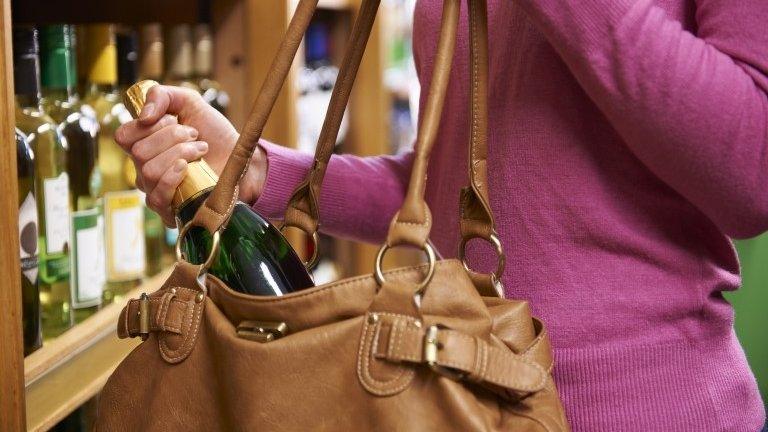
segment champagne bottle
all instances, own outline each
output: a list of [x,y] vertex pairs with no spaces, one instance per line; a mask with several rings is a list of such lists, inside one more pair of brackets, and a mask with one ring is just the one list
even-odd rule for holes
[[117,88],[117,60],[114,31],[112,25],[96,24],[87,26],[85,33],[85,62],[88,78],[88,93],[85,101],[95,109],[100,126],[98,153],[98,166],[101,172],[102,180],[105,239],[106,282],[103,298],[104,303],[121,300],[129,290],[138,285],[145,272],[144,212],[141,193],[133,186],[132,172],[127,169],[131,161],[114,140],[114,133],[120,125],[132,119],[121,100]]
[[[119,93],[122,93],[138,79],[138,39],[136,33],[128,28],[117,33],[118,82]],[[145,256],[146,275],[151,276],[160,273],[164,242],[164,226],[162,220],[158,214],[151,210],[148,206],[143,205],[144,220]],[[132,186],[135,186],[136,174],[134,164],[127,158],[126,170]],[[142,191],[142,204],[146,201]]]
[[13,28],[14,73],[16,100],[15,116],[18,128],[28,136],[30,146],[35,156],[35,193],[38,211],[39,282],[43,336],[47,338],[57,336],[72,326],[72,317],[70,305],[70,257],[69,253],[70,231],[70,197],[69,178],[66,165],[67,155],[67,144],[54,121],[40,109],[40,74],[37,32],[34,27],[21,26]]
[[101,174],[96,164],[97,158],[99,125],[96,120],[95,112],[90,106],[82,104],[77,93],[74,30],[71,25],[53,25],[40,28],[43,106],[47,114],[58,124],[58,128],[67,141],[69,148],[67,162],[67,170],[70,176],[71,204],[73,211],[71,215],[70,271],[71,303],[75,322],[79,323],[97,311],[101,307],[105,274],[103,251],[103,221],[100,210]]
[[167,34],[166,71],[165,83],[172,85],[189,88],[199,92],[200,88],[196,84],[193,79],[193,57],[192,34],[191,28],[189,24],[177,24],[170,27]]
[[[226,229],[221,234],[219,252],[209,271],[234,290],[253,295],[281,295],[313,286],[311,277],[289,243],[277,228],[255,212],[246,204],[238,201],[235,205]],[[203,204],[218,180],[213,170],[202,159],[189,163],[185,178],[176,190],[172,202],[178,225],[183,226],[191,221],[199,207]],[[213,245],[213,236],[200,227],[192,227],[187,233],[183,243],[187,261],[201,263],[207,259]],[[131,87],[125,95],[125,102],[134,117],[138,116],[145,102],[146,92],[157,82],[143,81]]]
[[229,96],[221,87],[219,83],[212,78],[213,54],[213,42],[209,24],[205,23],[199,23],[194,28],[194,74],[197,84],[200,89],[203,99],[220,112],[225,115],[229,102]]
[[15,136],[17,148],[17,161],[19,216],[19,237],[21,272],[23,340],[24,356],[28,355],[42,346],[42,342],[40,310],[40,300],[38,282],[38,213],[34,189],[35,181],[34,158],[33,153],[27,141],[27,137],[18,129],[16,129]]

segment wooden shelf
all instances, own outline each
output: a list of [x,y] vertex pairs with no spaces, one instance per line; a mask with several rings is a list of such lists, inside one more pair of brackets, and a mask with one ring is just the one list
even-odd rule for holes
[[[46,431],[80,405],[98,393],[112,372],[127,354],[140,343],[139,339],[119,340],[116,334],[116,323],[125,302],[111,304],[50,342],[25,359],[26,419],[28,431]],[[153,292],[159,288],[170,272],[170,268],[149,279],[126,296],[135,299],[143,292]]]
[[322,9],[341,10],[346,10],[351,8],[354,6],[354,2],[351,0],[319,0],[318,7]]

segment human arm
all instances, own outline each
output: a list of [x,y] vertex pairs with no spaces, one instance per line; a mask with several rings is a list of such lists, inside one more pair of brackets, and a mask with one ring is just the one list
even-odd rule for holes
[[589,96],[601,110],[635,155],[654,173],[699,208],[726,234],[738,238],[752,237],[768,229],[768,30],[768,3],[763,0],[697,0],[696,5],[696,34],[687,31],[651,0],[517,0],[540,31],[545,35]]

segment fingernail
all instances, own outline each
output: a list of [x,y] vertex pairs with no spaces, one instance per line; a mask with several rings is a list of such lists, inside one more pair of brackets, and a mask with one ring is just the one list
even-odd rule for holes
[[208,147],[208,146],[207,142],[201,141],[195,144],[196,148],[200,151],[203,152],[207,151]]
[[193,127],[185,126],[186,129],[190,138],[192,139],[196,139],[198,135],[198,131],[194,128]]
[[179,159],[174,162],[173,168],[176,173],[180,173],[185,169],[187,165],[186,161],[182,159]]
[[139,118],[143,120],[148,118],[153,114],[155,110],[155,106],[154,102],[148,102],[143,108],[140,114]]

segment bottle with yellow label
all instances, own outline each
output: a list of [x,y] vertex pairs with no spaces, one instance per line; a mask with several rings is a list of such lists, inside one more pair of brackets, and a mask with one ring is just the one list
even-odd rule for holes
[[101,172],[102,180],[105,245],[106,283],[104,291],[104,303],[120,301],[126,293],[139,284],[145,273],[144,209],[142,195],[134,186],[134,171],[127,169],[131,163],[126,154],[114,140],[115,131],[121,125],[131,120],[131,116],[123,104],[117,88],[117,53],[113,26],[106,24],[94,24],[86,27],[83,41],[88,88],[85,100],[95,110],[101,127],[98,149],[98,165]]

